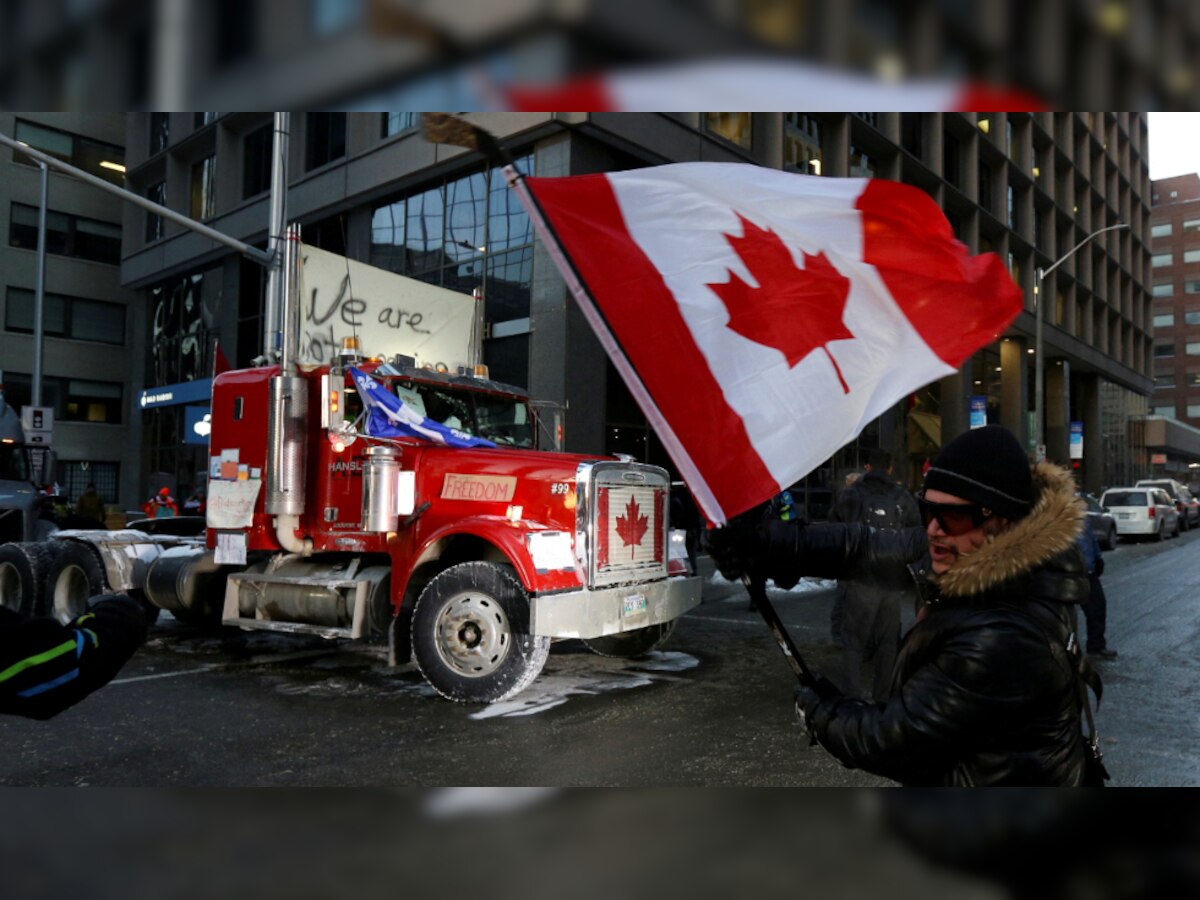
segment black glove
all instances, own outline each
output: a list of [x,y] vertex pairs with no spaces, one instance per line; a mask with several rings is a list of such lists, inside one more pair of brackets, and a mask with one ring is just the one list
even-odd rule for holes
[[757,507],[730,519],[726,526],[705,530],[703,537],[703,546],[722,576],[731,581],[740,580],[743,575],[755,575],[761,567],[766,549],[759,527],[763,519],[764,507]]
[[823,675],[817,675],[812,683],[807,685],[797,685],[794,690],[796,716],[807,731],[812,744],[818,743],[815,731],[815,721],[818,711],[825,706],[829,706],[831,710],[844,696],[843,692],[831,681]]

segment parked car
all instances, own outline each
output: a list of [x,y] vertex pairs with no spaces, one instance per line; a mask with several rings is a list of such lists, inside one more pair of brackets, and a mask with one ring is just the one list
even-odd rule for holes
[[1177,536],[1180,532],[1180,516],[1172,499],[1162,488],[1146,487],[1119,487],[1106,490],[1100,499],[1100,505],[1115,516],[1119,536],[1143,536],[1161,540],[1168,536]]
[[1087,508],[1086,514],[1088,524],[1103,550],[1111,550],[1115,548],[1118,534],[1118,528],[1114,515],[1103,508],[1098,500],[1091,494],[1079,493],[1079,497],[1084,500]]
[[1136,482],[1135,487],[1152,487],[1164,489],[1173,499],[1181,518],[1180,526],[1183,531],[1200,524],[1200,501],[1181,483],[1173,479],[1144,479]]

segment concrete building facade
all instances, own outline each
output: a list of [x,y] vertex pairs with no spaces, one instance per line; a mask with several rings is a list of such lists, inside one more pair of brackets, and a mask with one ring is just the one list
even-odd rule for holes
[[[1150,203],[1145,115],[1124,113],[955,114],[902,113],[479,113],[471,118],[500,137],[525,167],[540,176],[591,173],[678,161],[711,160],[745,162],[809,174],[873,176],[905,181],[930,192],[971,252],[997,252],[1026,296],[1026,307],[1000,341],[978,353],[956,375],[924,389],[877,421],[809,480],[827,490],[871,448],[887,449],[898,459],[897,473],[912,485],[941,443],[969,427],[971,403],[1018,434],[1034,456],[1035,301],[1044,301],[1045,443],[1049,458],[1077,466],[1082,482],[1093,490],[1141,476],[1145,450],[1130,420],[1145,413],[1151,388]],[[311,244],[458,291],[484,290],[487,327],[485,357],[494,375],[568,408],[567,446],[571,450],[624,452],[665,465],[667,457],[587,327],[518,206],[478,155],[426,143],[415,112],[293,114],[288,209]],[[125,210],[121,280],[145,297],[147,348],[141,369],[149,388],[207,378],[217,341],[230,361],[243,366],[261,352],[263,274],[256,264],[129,205]],[[268,114],[130,114],[127,135],[130,187],[242,239],[265,247],[270,127]],[[181,488],[203,477],[204,447],[181,444],[190,414],[183,405],[147,412],[143,439],[144,473],[168,473]],[[1072,460],[1072,434],[1082,429],[1082,457]],[[1037,275],[1070,254],[1042,283]],[[1130,227],[1090,237],[1117,223]]]
[[[50,169],[48,180],[44,298],[42,406],[50,408],[54,417],[53,448],[58,458],[54,477],[73,501],[91,481],[107,503],[122,510],[137,502],[141,470],[136,448],[140,442],[141,416],[133,404],[142,381],[140,341],[146,324],[140,294],[121,285],[120,272],[122,202],[111,194]],[[7,399],[19,408],[33,400],[35,294],[41,169],[19,153],[3,148],[0,157],[0,317],[0,365]],[[125,127],[124,114],[48,113],[0,113],[0,132],[117,184],[123,180]]]
[[1200,481],[1195,464],[1200,465],[1200,176],[1195,173],[1153,181],[1152,191],[1151,244],[1154,345],[1154,389],[1149,410],[1160,422],[1163,442],[1149,441],[1149,463],[1155,474],[1168,474],[1182,481],[1192,483]]

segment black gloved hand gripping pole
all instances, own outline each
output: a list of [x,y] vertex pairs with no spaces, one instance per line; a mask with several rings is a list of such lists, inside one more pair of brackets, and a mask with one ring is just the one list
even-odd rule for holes
[[752,601],[770,629],[798,680],[801,685],[807,687],[815,684],[815,679],[786,630],[778,614],[768,598],[765,578],[748,572],[741,577]]

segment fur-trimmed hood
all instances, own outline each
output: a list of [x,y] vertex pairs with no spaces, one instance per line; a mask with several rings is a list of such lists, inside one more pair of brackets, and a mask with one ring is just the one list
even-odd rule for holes
[[1086,513],[1085,503],[1077,497],[1073,479],[1069,470],[1044,461],[1034,466],[1032,471],[1036,500],[1031,512],[1005,532],[992,536],[977,550],[959,557],[948,571],[933,579],[942,595],[946,597],[972,596],[1036,569],[1071,548],[1081,533]]

